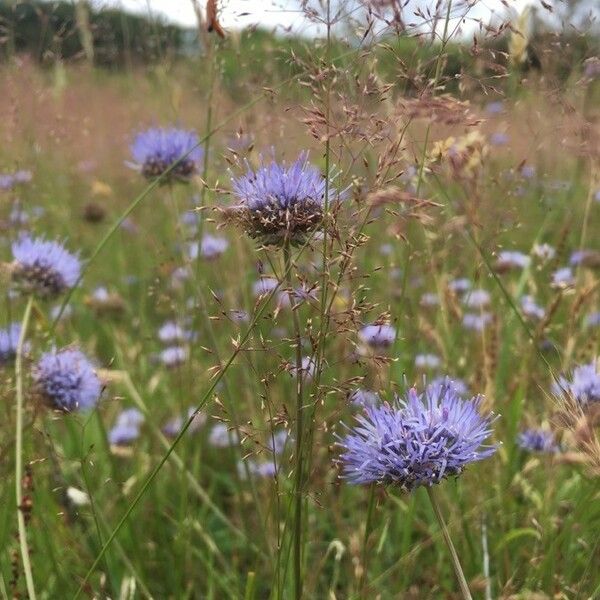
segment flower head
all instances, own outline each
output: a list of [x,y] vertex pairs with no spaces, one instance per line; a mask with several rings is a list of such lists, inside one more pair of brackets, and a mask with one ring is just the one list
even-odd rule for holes
[[126,446],[130,444],[138,438],[140,434],[140,428],[144,421],[144,416],[138,409],[134,408],[124,409],[118,416],[115,423],[108,434],[109,444],[116,446]]
[[[0,330],[0,365],[1,365],[13,360],[16,356],[21,331],[21,327],[20,323],[12,323],[5,329]],[[27,351],[27,346],[25,346],[23,351]]]
[[177,163],[163,180],[166,183],[177,180],[186,182],[196,173],[204,154],[203,150],[199,145],[197,134],[193,131],[172,128],[150,128],[136,136],[131,146],[131,154],[134,161],[133,167],[138,170],[148,179],[157,178],[173,165]]
[[67,251],[60,243],[39,238],[34,238],[24,235],[12,244],[12,252],[14,260],[12,275],[14,281],[26,292],[32,292],[43,298],[55,297],[77,284],[81,271],[81,262],[77,256]]
[[[273,161],[267,164],[262,164],[255,170],[249,169],[246,174],[232,180],[233,192],[240,202],[234,213],[237,219],[251,237],[261,239],[265,244],[280,245],[287,241],[292,244],[301,244],[310,232],[320,225],[323,219],[326,193],[329,186],[319,169],[309,163],[307,153],[302,153],[296,161],[290,165]],[[341,194],[330,189],[330,201],[341,200]]]
[[559,447],[556,442],[554,434],[552,431],[545,429],[528,429],[518,434],[517,441],[518,446],[524,450],[532,452],[551,453],[555,453],[559,451]]
[[53,351],[43,354],[33,369],[33,379],[36,392],[48,403],[55,408],[68,412],[75,410],[88,410],[94,407],[100,396],[102,387],[91,363],[81,351],[77,349],[68,348],[58,351]]
[[388,324],[371,324],[362,328],[359,333],[360,340],[365,344],[373,348],[388,348],[393,344],[396,338],[396,329]]
[[593,360],[591,363],[579,366],[573,370],[572,379],[569,380],[561,376],[554,390],[559,393],[565,393],[569,395],[582,406],[586,406],[590,403],[600,402],[600,373],[595,362]]
[[385,404],[366,408],[363,414],[357,416],[358,425],[347,435],[338,441],[343,450],[340,459],[344,469],[344,478],[354,484],[378,483],[397,486],[409,491],[423,485],[429,486],[439,483],[445,478],[459,475],[468,464],[491,456],[496,450],[495,446],[483,445],[491,433],[492,415],[484,416],[479,415],[480,397],[465,401],[450,387],[443,386],[418,394],[414,388],[401,400],[394,405]]

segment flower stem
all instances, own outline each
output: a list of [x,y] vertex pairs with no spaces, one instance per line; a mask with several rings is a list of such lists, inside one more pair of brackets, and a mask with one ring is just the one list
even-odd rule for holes
[[301,335],[299,319],[292,293],[291,256],[290,245],[287,241],[283,249],[284,258],[286,283],[290,300],[296,348],[296,422],[295,467],[294,498],[295,502],[293,540],[293,562],[295,599],[300,600],[302,596],[302,514],[303,458],[303,381]]
[[450,536],[447,526],[443,517],[436,497],[432,487],[427,487],[427,492],[433,509],[441,529],[444,540],[450,552],[454,569],[461,591],[462,595],[465,600],[472,600],[472,596],[468,587],[467,582],[460,564],[459,558]]
[[15,365],[16,393],[16,421],[15,450],[15,484],[19,541],[28,596],[30,600],[35,600],[36,596],[31,567],[27,538],[25,518],[22,508],[23,502],[22,486],[23,472],[23,414],[24,410],[23,393],[22,358],[24,344],[33,304],[33,296],[29,296],[23,318],[17,347]]
[[368,562],[369,555],[368,552],[368,542],[372,529],[373,513],[375,501],[375,484],[371,484],[370,488],[366,521],[362,552],[362,571],[359,584],[360,596],[362,598],[366,598],[365,589],[367,580]]

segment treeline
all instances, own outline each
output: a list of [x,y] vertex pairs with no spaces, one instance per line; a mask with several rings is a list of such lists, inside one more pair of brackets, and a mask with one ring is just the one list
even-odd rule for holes
[[84,57],[92,59],[96,65],[118,67],[136,63],[147,63],[161,59],[168,55],[179,54],[190,51],[190,44],[194,43],[195,33],[157,20],[152,20],[122,11],[109,9],[95,10],[87,5],[78,7],[72,1],[43,2],[39,0],[16,1],[0,0],[0,56],[4,58],[19,53],[26,53],[41,63],[52,62],[58,58],[66,60]]

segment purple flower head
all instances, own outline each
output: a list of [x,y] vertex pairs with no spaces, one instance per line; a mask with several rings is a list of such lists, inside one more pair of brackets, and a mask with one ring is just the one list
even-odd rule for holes
[[158,338],[162,343],[169,344],[191,341],[194,337],[194,333],[191,331],[186,329],[176,322],[171,321],[167,321],[158,329]]
[[379,395],[375,392],[359,388],[350,393],[348,400],[355,406],[363,408],[373,406],[380,404],[381,400]]
[[358,334],[361,341],[368,346],[375,349],[388,348],[393,344],[396,338],[396,329],[388,324],[371,324],[362,328]]
[[600,253],[594,250],[587,249],[584,249],[573,252],[571,255],[569,261],[570,266],[582,266],[595,267],[600,265]]
[[[328,185],[320,170],[308,162],[308,153],[302,153],[296,161],[290,165],[273,161],[267,164],[263,163],[255,170],[249,168],[246,174],[232,180],[233,193],[240,202],[236,212],[240,222],[251,237],[258,238],[265,244],[280,245],[287,241],[293,244],[301,244],[310,232],[320,225],[323,219],[323,211]],[[341,199],[343,195],[329,186],[329,202],[333,203]]]
[[465,294],[463,302],[467,307],[475,309],[480,308],[487,306],[490,302],[490,293],[483,289],[474,289],[469,291]]
[[434,292],[426,292],[421,296],[420,301],[420,305],[424,307],[432,307],[440,305],[440,300],[438,294]]
[[285,430],[280,430],[267,437],[267,446],[272,453],[279,455],[283,453],[288,445],[291,441],[291,438],[289,432]]
[[490,138],[490,143],[495,146],[499,146],[506,145],[509,141],[509,135],[504,132],[494,132]]
[[573,370],[572,379],[569,380],[564,377],[560,377],[558,383],[554,387],[555,393],[566,393],[582,406],[592,403],[600,402],[600,373],[594,360],[591,363],[579,366]]
[[496,264],[497,270],[504,271],[515,269],[523,269],[529,266],[531,260],[529,256],[517,251],[510,251],[507,250],[499,252]]
[[204,154],[203,150],[199,145],[199,139],[195,132],[172,127],[170,128],[150,128],[136,136],[131,146],[131,154],[134,162],[133,167],[138,170],[148,179],[153,179],[158,177],[173,165],[178,163],[163,179],[164,184],[174,181],[187,182],[198,170]]
[[450,290],[456,293],[462,293],[466,292],[470,290],[472,286],[472,284],[470,280],[466,278],[459,278],[449,282],[448,286]]
[[[19,339],[21,331],[21,327],[20,323],[12,323],[5,329],[0,330],[0,366],[11,361],[16,357]],[[29,344],[26,343],[22,350],[26,353],[29,349]]]
[[430,368],[433,369],[438,368],[441,364],[441,359],[437,355],[433,354],[419,354],[415,356],[415,367],[421,369],[426,369]]
[[462,323],[465,329],[482,332],[492,320],[492,315],[488,312],[482,312],[478,313],[464,313]]
[[545,309],[537,304],[534,298],[530,295],[526,295],[521,298],[521,308],[524,315],[532,319],[542,320],[545,316]]
[[596,327],[600,326],[600,312],[595,312],[587,315],[585,319],[585,325],[588,327]]
[[[301,376],[304,380],[311,381],[314,377],[316,369],[316,365],[312,357],[308,356],[304,356],[302,359],[301,368],[300,370]],[[295,363],[290,366],[289,370],[294,379],[297,375],[297,369]]]
[[559,288],[563,288],[570,287],[575,285],[575,278],[572,269],[569,267],[565,267],[557,270],[552,274],[552,287]]
[[140,428],[144,421],[144,416],[137,408],[130,408],[122,411],[118,416],[114,425],[108,433],[108,440],[111,445],[120,446],[127,446],[136,440],[140,434]]
[[174,368],[185,363],[188,357],[188,351],[185,347],[177,346],[171,346],[162,350],[159,354],[159,359],[162,364],[168,368]]
[[559,452],[560,448],[556,442],[554,434],[552,431],[545,429],[528,429],[518,434],[517,443],[520,448],[529,452],[550,453],[554,453]]
[[59,351],[54,350],[43,355],[33,369],[33,378],[35,390],[48,404],[57,409],[67,412],[78,410],[91,410],[96,404],[102,391],[102,387],[91,363],[79,349],[67,348]]
[[501,101],[494,101],[489,103],[488,103],[485,108],[487,113],[489,114],[493,114],[493,115],[502,113],[504,110],[504,103]]
[[534,245],[533,250],[534,255],[544,261],[552,260],[556,256],[556,251],[553,247],[546,243],[538,244]]
[[219,448],[223,448],[239,444],[239,438],[235,430],[231,430],[223,423],[216,423],[212,428],[209,435],[209,444],[214,447]]
[[33,178],[33,173],[29,170],[23,170],[23,169],[15,172],[13,175],[14,182],[18,184],[26,184],[31,182]]
[[270,478],[275,477],[277,473],[275,464],[271,461],[263,462],[259,462],[247,459],[243,461],[239,461],[237,467],[239,476],[242,480],[246,479],[248,475],[261,478]]
[[43,298],[55,297],[77,284],[81,271],[81,262],[77,256],[68,252],[60,243],[53,241],[48,241],[42,238],[32,238],[27,235],[23,235],[12,244],[12,252],[14,260],[13,279],[22,290],[28,293],[34,293]]
[[[207,234],[203,236],[200,246],[200,253],[202,257],[209,260],[218,258],[220,256],[226,251],[229,245],[229,241],[223,237],[218,237]],[[191,260],[196,260],[198,256],[198,242],[194,242],[189,245],[189,256]]]
[[14,176],[11,174],[0,174],[0,190],[4,191],[8,191],[12,189],[15,183]]
[[426,388],[428,394],[435,396],[439,395],[443,390],[449,389],[462,398],[466,397],[469,392],[467,384],[462,379],[452,379],[446,375],[432,379]]
[[271,293],[278,285],[278,280],[272,277],[262,277],[254,283],[253,286],[253,294],[255,297],[259,297],[267,295]]
[[200,411],[196,412],[195,407],[190,407],[187,412],[185,419],[180,416],[175,417],[169,420],[162,428],[163,433],[168,437],[173,438],[177,436],[187,421],[193,416],[193,419],[186,433],[193,434],[198,432],[206,422],[207,418],[206,414]]
[[439,483],[446,478],[460,475],[468,464],[487,458],[495,452],[496,447],[483,444],[492,432],[493,415],[481,416],[479,412],[480,396],[469,400],[463,400],[449,387],[442,387],[419,394],[413,387],[404,398],[393,405],[386,403],[379,406],[367,407],[364,412],[356,417],[358,424],[344,437],[337,440],[343,451],[340,457],[344,470],[343,477],[353,484],[367,484],[374,483],[397,486],[409,492],[422,485],[430,486]]

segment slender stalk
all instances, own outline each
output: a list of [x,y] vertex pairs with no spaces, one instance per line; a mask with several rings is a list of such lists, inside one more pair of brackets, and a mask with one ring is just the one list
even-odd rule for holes
[[23,414],[24,410],[23,391],[22,357],[25,338],[29,323],[33,302],[33,296],[29,296],[22,322],[17,348],[15,366],[17,412],[16,417],[15,454],[15,484],[19,541],[28,596],[30,600],[35,600],[36,596],[28,547],[25,518],[22,508],[23,500],[22,488],[23,468]]
[[436,517],[440,526],[444,540],[449,550],[452,560],[453,566],[460,588],[462,595],[465,600],[472,600],[472,597],[460,563],[458,555],[452,541],[446,524],[442,514],[435,494],[432,487],[427,487],[427,492]]
[[302,596],[302,515],[303,459],[303,383],[301,333],[298,315],[292,293],[292,271],[290,245],[287,241],[284,247],[285,277],[291,305],[296,349],[296,435],[295,454],[296,458],[294,490],[295,502],[293,540],[294,587],[296,600],[300,600]]
[[368,551],[368,542],[372,529],[373,514],[375,501],[375,484],[371,484],[370,488],[366,522],[365,527],[365,532],[363,541],[362,556],[362,571],[359,584],[360,596],[362,598],[367,598],[365,592],[365,588],[367,580],[368,560],[369,556]]

